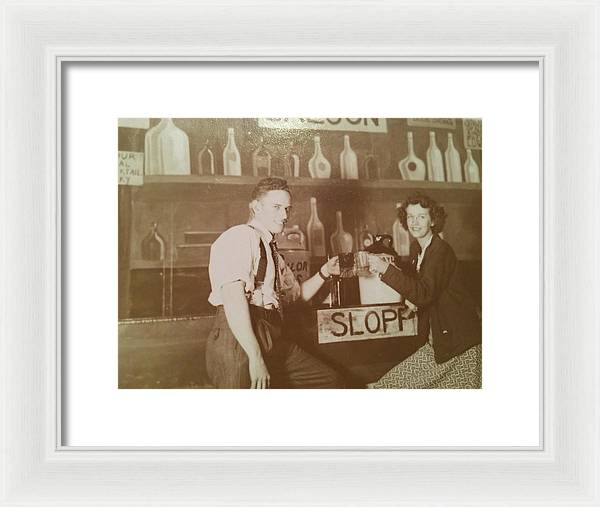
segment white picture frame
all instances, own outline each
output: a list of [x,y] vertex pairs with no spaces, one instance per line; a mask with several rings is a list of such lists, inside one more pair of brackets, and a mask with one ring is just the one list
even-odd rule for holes
[[[600,9],[596,2],[470,2],[434,3],[379,1],[317,3],[233,0],[223,3],[80,2],[68,5],[52,0],[30,3],[2,3],[2,124],[1,137],[2,295],[0,372],[2,383],[0,465],[0,505],[343,505],[518,505],[600,506],[599,355],[600,322],[596,310],[600,285],[597,197],[599,188],[598,117]],[[190,451],[185,449],[67,448],[60,445],[59,429],[61,340],[60,177],[61,134],[57,121],[60,104],[60,63],[67,61],[162,61],[347,60],[539,62],[542,78],[543,247],[544,367],[543,372],[544,446],[530,450],[307,450],[297,449]]]

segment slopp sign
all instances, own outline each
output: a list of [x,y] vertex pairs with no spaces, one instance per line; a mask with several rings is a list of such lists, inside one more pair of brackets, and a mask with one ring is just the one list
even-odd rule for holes
[[319,344],[408,336],[413,336],[417,334],[417,317],[410,319],[403,319],[401,315],[404,307],[398,304],[385,304],[347,308],[321,309],[317,311],[318,333]]

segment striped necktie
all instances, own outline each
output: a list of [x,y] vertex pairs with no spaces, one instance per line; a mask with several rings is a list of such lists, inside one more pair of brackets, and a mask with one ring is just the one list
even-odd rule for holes
[[271,251],[272,257],[274,262],[275,276],[275,281],[274,288],[278,298],[279,299],[281,288],[280,274],[279,257],[276,243],[273,239],[269,244]]

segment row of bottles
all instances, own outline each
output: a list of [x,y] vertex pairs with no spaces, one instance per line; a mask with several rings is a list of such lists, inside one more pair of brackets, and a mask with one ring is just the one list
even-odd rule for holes
[[[426,152],[426,162],[417,156],[414,149],[413,132],[407,132],[408,155],[397,164],[402,179],[413,181],[438,181],[478,183],[480,179],[479,167],[473,158],[471,150],[467,149],[467,158],[463,166],[458,150],[454,147],[453,134],[449,133],[447,148],[443,155],[437,144],[435,134],[432,130],[429,134],[429,146]],[[189,140],[187,134],[176,126],[170,118],[162,118],[159,124],[148,130],[145,137],[145,175],[174,175],[191,174]],[[273,157],[260,138],[260,145],[252,152],[252,172],[255,177],[278,175],[285,177],[300,177],[300,158],[291,145],[283,157]],[[235,141],[235,130],[228,127],[227,142],[223,152],[223,174],[229,176],[242,176],[240,153]],[[314,153],[308,162],[308,171],[311,178],[320,179],[331,179],[332,169],[331,164],[323,153],[319,136],[314,136]],[[358,156],[351,146],[349,135],[344,135],[344,147],[339,157],[340,179],[359,179]],[[207,141],[198,154],[198,175],[215,175],[215,156]],[[379,178],[378,159],[371,153],[365,158],[364,169],[368,178]]]
[[400,161],[398,165],[403,180],[422,181],[422,180],[435,181],[462,182],[464,169],[464,181],[468,183],[480,183],[479,167],[473,158],[471,149],[467,149],[467,158],[463,166],[461,162],[460,154],[454,145],[453,134],[448,132],[448,141],[447,148],[443,156],[436,142],[435,132],[429,131],[429,146],[426,152],[426,163],[415,154],[413,136],[412,132],[407,133],[408,156]]
[[[325,228],[319,217],[316,197],[310,197],[310,216],[306,228],[307,234],[306,236],[297,224],[285,228],[281,236],[277,241],[280,249],[298,250],[309,250],[314,257],[326,257],[328,252],[325,236]],[[344,229],[342,213],[339,209],[336,213],[336,228],[329,239],[330,255],[346,254],[355,251],[368,249],[373,243],[374,237],[365,223],[356,235],[356,239]],[[141,255],[144,260],[165,261],[165,242],[159,232],[157,223],[152,223],[150,232],[143,238],[141,246]],[[410,235],[397,218],[393,224],[392,229],[393,246],[398,255],[403,256],[409,255]],[[397,203],[396,208],[400,207],[402,203]]]

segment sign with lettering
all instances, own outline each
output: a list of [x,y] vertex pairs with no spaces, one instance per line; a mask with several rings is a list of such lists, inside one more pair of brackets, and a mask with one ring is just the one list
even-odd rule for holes
[[258,118],[258,126],[264,128],[294,130],[292,129],[311,130],[357,131],[376,133],[387,133],[387,122],[385,118]]
[[299,283],[301,283],[310,277],[310,252],[302,250],[279,250],[280,253],[283,257],[287,265],[294,274]]
[[146,130],[150,128],[150,118],[118,118],[118,126],[121,127],[131,128],[146,129]]
[[407,118],[407,125],[417,127],[436,128],[440,128],[455,129],[456,123],[454,118]]
[[139,152],[119,151],[118,156],[119,185],[143,185],[143,174],[144,154]]
[[386,304],[380,305],[361,306],[350,308],[342,308],[322,309],[317,311],[318,333],[318,343],[331,343],[408,336],[415,336],[417,332],[417,317],[409,319],[403,319],[401,314],[404,308],[401,304]]

